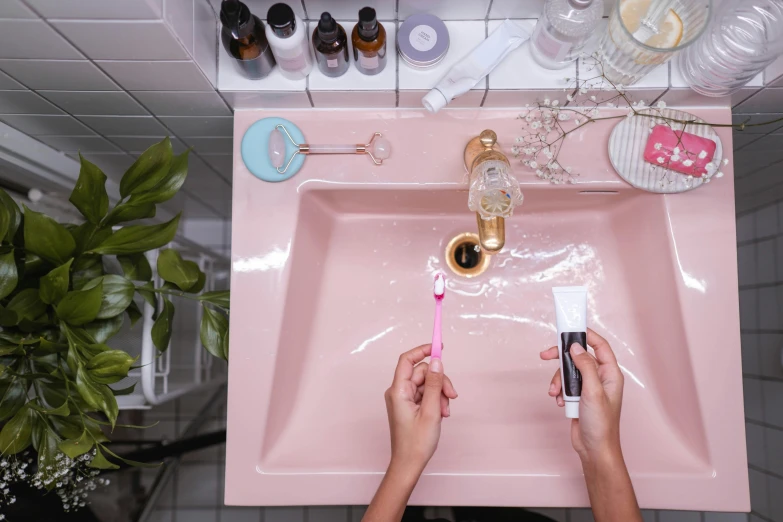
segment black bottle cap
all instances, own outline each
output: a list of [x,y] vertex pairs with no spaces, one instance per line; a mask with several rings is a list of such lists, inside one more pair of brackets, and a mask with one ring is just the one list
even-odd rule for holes
[[376,39],[379,32],[375,9],[368,7],[364,7],[359,12],[358,34],[364,41],[372,41]]
[[242,38],[248,35],[253,31],[254,25],[254,18],[246,5],[238,0],[223,0],[221,5],[220,18],[222,25],[228,29],[234,38]]
[[324,12],[321,16],[317,28],[318,35],[321,40],[326,43],[333,43],[338,37],[338,25],[336,22],[328,12]]
[[295,15],[291,7],[283,3],[277,3],[270,7],[267,14],[267,22],[277,36],[282,38],[286,38],[292,35],[296,29],[296,22]]

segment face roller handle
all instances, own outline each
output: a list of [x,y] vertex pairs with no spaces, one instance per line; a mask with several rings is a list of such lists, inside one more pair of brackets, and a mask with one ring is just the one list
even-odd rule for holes
[[[286,172],[294,158],[298,154],[308,155],[319,154],[368,154],[375,165],[381,165],[384,159],[388,158],[390,154],[390,143],[378,132],[374,133],[367,144],[358,144],[354,145],[342,144],[328,144],[322,145],[300,144],[296,143],[283,124],[277,124],[275,130],[283,132],[297,149],[284,166],[281,164],[275,168],[281,174]],[[273,154],[270,145],[270,157],[279,157],[279,153]],[[271,145],[273,140],[269,140]]]

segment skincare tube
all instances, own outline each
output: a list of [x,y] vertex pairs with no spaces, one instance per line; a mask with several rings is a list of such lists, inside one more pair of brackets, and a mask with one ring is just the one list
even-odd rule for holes
[[518,47],[530,37],[530,33],[510,20],[506,20],[497,28],[481,43],[449,70],[445,77],[430,91],[426,94],[422,100],[423,105],[429,112],[436,113],[453,99],[467,92],[486,76],[512,51]]
[[555,303],[559,356],[563,398],[565,402],[565,413],[567,418],[579,418],[579,403],[582,385],[582,377],[580,372],[574,364],[570,354],[570,349],[573,344],[578,343],[586,350],[586,313],[587,289],[583,287],[552,287]]

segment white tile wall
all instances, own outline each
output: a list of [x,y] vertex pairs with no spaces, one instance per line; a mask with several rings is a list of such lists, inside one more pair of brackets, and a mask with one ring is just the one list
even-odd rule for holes
[[97,60],[175,60],[186,59],[190,57],[177,38],[163,21],[75,20],[51,20],[52,25],[85,54],[89,58]]
[[210,92],[214,90],[212,85],[195,62],[191,60],[177,61],[125,61],[96,61],[96,64],[100,67],[124,89],[130,91],[142,91],[146,90],[157,91],[206,91]]
[[30,89],[43,90],[107,91],[120,89],[117,85],[105,74],[92,63],[86,60],[36,60],[18,59],[12,60],[0,60],[0,68]]

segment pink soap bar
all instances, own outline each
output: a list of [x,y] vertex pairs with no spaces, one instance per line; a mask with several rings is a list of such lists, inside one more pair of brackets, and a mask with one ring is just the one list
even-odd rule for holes
[[647,142],[644,153],[644,160],[652,164],[657,165],[685,174],[700,177],[707,173],[707,165],[712,162],[716,148],[716,143],[712,140],[681,131],[673,131],[669,126],[660,124],[654,127]]

